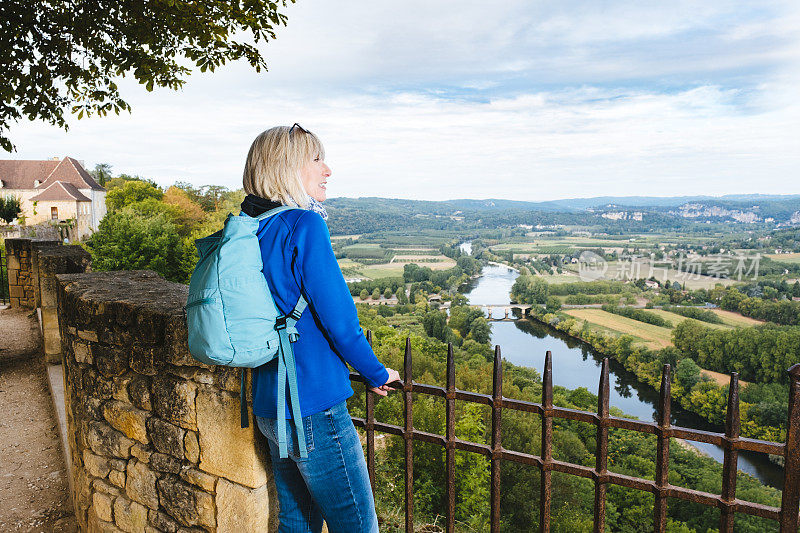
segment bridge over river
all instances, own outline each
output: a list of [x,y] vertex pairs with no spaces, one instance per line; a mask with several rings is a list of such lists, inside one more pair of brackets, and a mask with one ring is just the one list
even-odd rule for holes
[[[526,317],[529,313],[530,308],[532,307],[531,304],[492,304],[488,305],[473,306],[487,309],[487,320],[492,321],[510,321],[517,320],[517,317],[512,316],[512,309],[519,309],[522,313],[522,318]],[[503,313],[503,317],[497,317],[493,315],[496,309]]]

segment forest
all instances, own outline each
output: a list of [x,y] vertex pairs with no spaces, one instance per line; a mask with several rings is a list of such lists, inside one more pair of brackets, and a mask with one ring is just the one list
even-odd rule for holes
[[[424,315],[419,314],[417,325],[395,326],[373,308],[358,306],[361,326],[372,331],[373,346],[381,361],[394,368],[402,368],[406,336],[411,340],[413,379],[418,382],[444,386],[447,344],[428,335],[422,325]],[[456,455],[456,517],[460,531],[487,531],[489,516],[489,461],[481,455],[458,451]],[[538,531],[539,470],[534,468],[504,461],[501,472],[501,531]],[[430,444],[414,441],[414,502],[417,527],[440,522],[445,508],[444,448]],[[590,480],[559,474],[553,474],[552,532],[591,531],[594,487]],[[404,466],[404,443],[400,437],[387,436],[378,448],[376,494],[379,512],[384,520],[402,522]],[[609,468],[615,472],[652,479],[655,474],[655,442],[654,437],[623,430],[611,430],[609,438]],[[610,532],[652,532],[653,495],[611,485],[608,491],[608,524]],[[676,485],[719,494],[721,489],[721,465],[682,446],[673,439],[670,448],[670,482]],[[456,384],[458,389],[490,394],[492,385],[491,345],[472,341],[454,349]],[[559,419],[554,422],[553,454],[556,459],[594,467],[595,428],[587,424]],[[503,447],[533,454],[540,453],[540,417],[506,410],[502,419]],[[718,510],[674,499],[669,504],[669,532],[704,532],[717,529]],[[489,442],[490,410],[484,406],[456,401],[456,434],[458,438],[485,444]],[[541,378],[535,370],[516,366],[503,362],[504,396],[535,402],[541,401]],[[444,435],[444,400],[415,393],[413,419],[415,428]],[[739,472],[737,494],[741,499],[779,506],[779,491],[762,485],[750,476]],[[570,390],[555,386],[554,403],[559,406],[596,412],[597,397],[585,388]],[[377,401],[375,411],[378,420],[403,426],[403,399],[398,392]],[[758,532],[777,530],[769,521],[737,514],[737,531]],[[363,387],[357,386],[358,394],[348,402],[353,416],[364,416]],[[614,414],[621,415],[621,411],[611,408]]]

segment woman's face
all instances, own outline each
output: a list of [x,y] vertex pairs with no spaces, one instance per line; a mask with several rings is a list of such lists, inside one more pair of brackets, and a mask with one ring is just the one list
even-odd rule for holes
[[300,171],[300,177],[306,192],[317,201],[322,202],[326,200],[326,190],[327,178],[331,175],[331,171],[322,158],[317,155],[313,160],[306,164]]

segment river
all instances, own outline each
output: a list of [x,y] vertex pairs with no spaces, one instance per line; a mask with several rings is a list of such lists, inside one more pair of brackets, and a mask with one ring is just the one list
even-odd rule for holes
[[[597,394],[602,356],[586,344],[533,320],[519,320],[511,322],[492,322],[492,343],[500,346],[503,358],[514,364],[535,368],[541,374],[543,370],[545,351],[551,350],[553,357],[553,383],[571,389],[583,387]],[[658,393],[646,384],[640,384],[632,373],[610,358],[611,405],[641,420],[655,420]],[[506,267],[489,265],[484,267],[480,277],[473,280],[461,289],[472,305],[506,305],[510,303],[509,293],[518,273]],[[754,476],[765,484],[781,489],[783,485],[783,469],[770,461],[766,455],[750,452],[739,452],[738,466],[740,470]],[[672,423],[680,426],[720,432],[725,432],[722,427],[714,426],[698,416],[681,408],[673,401],[672,410]],[[722,463],[723,449],[710,444],[688,441],[703,453]],[[502,318],[501,311],[495,311],[496,318]],[[469,253],[470,249],[462,244],[462,250]]]

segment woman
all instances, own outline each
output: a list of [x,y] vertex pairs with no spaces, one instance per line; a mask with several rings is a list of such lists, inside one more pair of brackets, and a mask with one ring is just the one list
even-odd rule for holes
[[[373,392],[385,396],[389,390],[388,383],[399,380],[399,373],[380,364],[367,342],[359,325],[355,307],[332,250],[325,220],[327,216],[322,203],[326,198],[326,184],[331,172],[324,160],[324,150],[317,136],[296,124],[291,127],[274,127],[260,134],[251,145],[245,166],[243,184],[247,195],[241,206],[244,213],[253,217],[282,204],[306,209],[284,211],[262,222],[258,232],[266,278],[278,309],[284,313],[291,311],[301,294],[309,304],[296,325],[300,337],[293,345],[296,362],[298,389],[308,458],[301,458],[288,404],[285,413],[276,413],[277,375],[275,360],[253,370],[253,412],[258,426],[268,440],[280,508],[280,532],[320,532],[324,519],[331,533],[378,532],[378,525],[363,450],[347,409],[346,400],[353,394],[346,361],[366,379]],[[277,441],[277,424],[286,424],[286,435],[293,435],[288,444],[290,458],[280,459]]]

